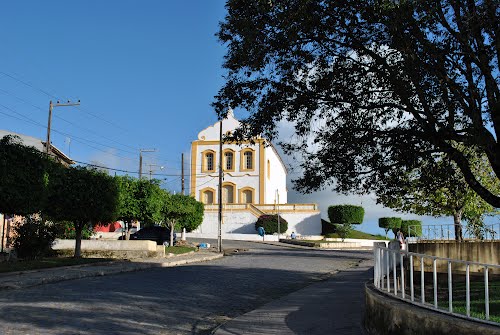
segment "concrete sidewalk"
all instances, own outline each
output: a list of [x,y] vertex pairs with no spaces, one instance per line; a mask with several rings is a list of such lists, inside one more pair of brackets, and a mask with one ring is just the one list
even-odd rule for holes
[[42,269],[37,270],[7,273],[0,274],[0,291],[5,290],[25,288],[50,283],[88,277],[102,276],[107,275],[140,270],[155,267],[169,267],[192,263],[209,261],[223,257],[223,255],[218,253],[203,251],[195,252],[167,258],[149,259],[135,259],[128,261],[117,261],[62,267]]
[[305,334],[309,335],[322,334],[366,334],[362,325],[364,313],[364,285],[372,276],[373,261],[364,261],[354,268],[337,273],[330,279],[316,283],[265,305],[260,308],[240,316],[226,323],[217,329],[213,334],[222,335],[228,335],[243,334],[247,335],[268,334]]

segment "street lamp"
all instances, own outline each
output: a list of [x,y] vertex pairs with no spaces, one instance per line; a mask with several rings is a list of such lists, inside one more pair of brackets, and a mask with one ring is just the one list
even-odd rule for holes
[[149,170],[150,182],[152,179],[152,174],[153,170],[152,167],[159,167],[161,171],[162,170],[164,169],[164,166],[160,166],[155,164],[148,164],[149,166]]

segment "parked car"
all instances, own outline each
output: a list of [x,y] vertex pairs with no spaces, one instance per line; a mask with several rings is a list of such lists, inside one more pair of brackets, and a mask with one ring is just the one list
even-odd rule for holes
[[[148,227],[144,227],[134,233],[130,235],[130,240],[149,240],[157,242],[157,245],[161,245],[165,242],[170,242],[170,229],[166,227],[158,226],[152,226]],[[176,235],[174,231],[174,244],[176,240]]]

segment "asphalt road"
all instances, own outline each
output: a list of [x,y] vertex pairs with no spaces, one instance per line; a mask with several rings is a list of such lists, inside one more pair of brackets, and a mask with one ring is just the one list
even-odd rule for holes
[[303,250],[248,242],[226,242],[225,248],[248,249],[212,262],[171,268],[159,268],[124,274],[82,279],[44,285],[28,289],[0,292],[0,334],[193,334],[207,334],[219,324],[324,278],[336,271],[348,268],[361,260],[371,258],[371,252]]

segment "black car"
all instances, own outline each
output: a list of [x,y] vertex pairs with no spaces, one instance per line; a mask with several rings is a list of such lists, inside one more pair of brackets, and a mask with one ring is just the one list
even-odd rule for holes
[[[151,226],[149,227],[145,227],[130,235],[130,240],[149,240],[157,242],[157,245],[161,245],[165,242],[170,242],[170,229],[166,227],[156,226]],[[176,239],[176,235],[174,231],[174,244]]]

